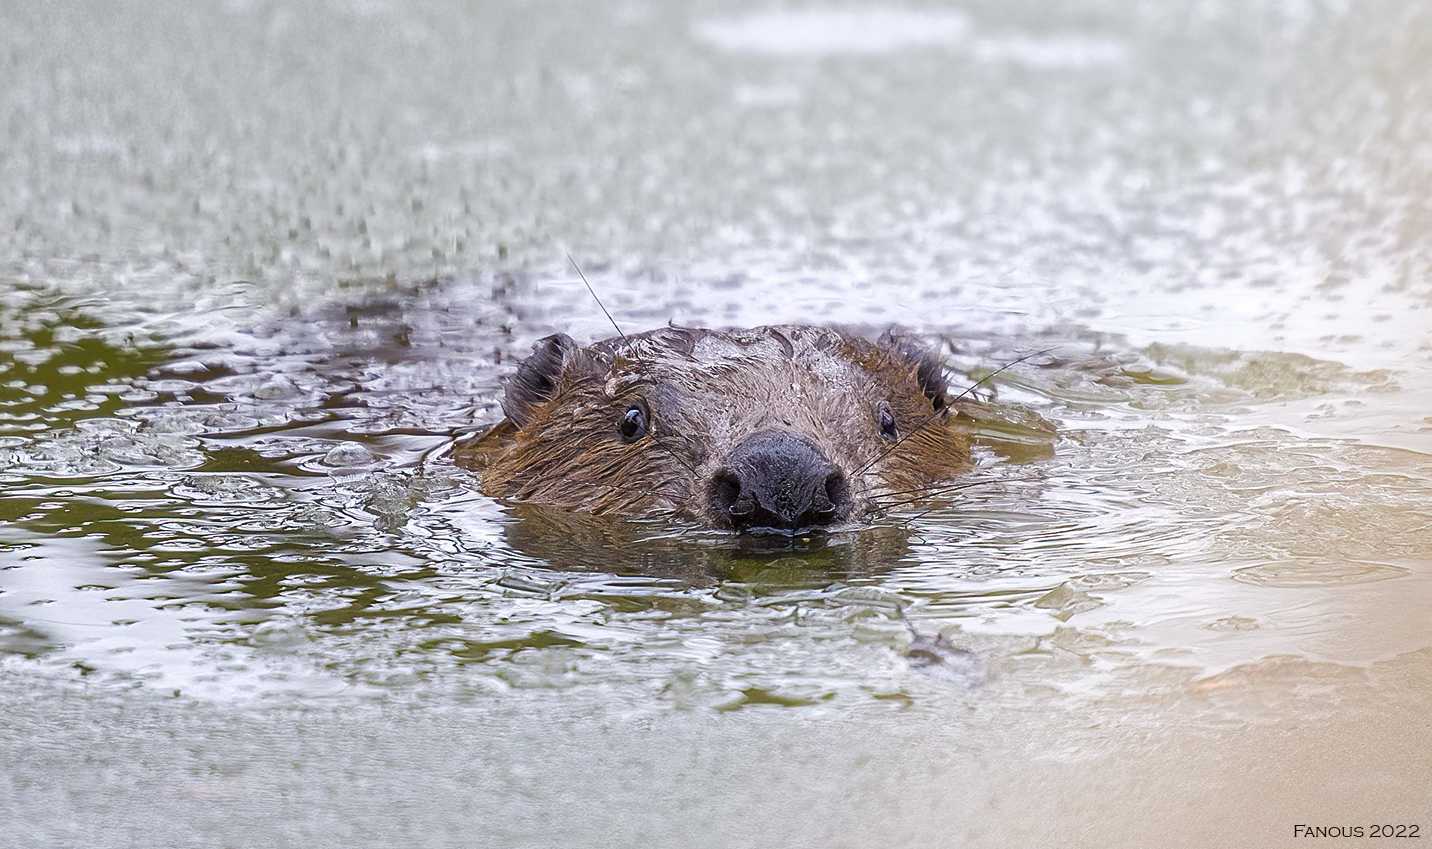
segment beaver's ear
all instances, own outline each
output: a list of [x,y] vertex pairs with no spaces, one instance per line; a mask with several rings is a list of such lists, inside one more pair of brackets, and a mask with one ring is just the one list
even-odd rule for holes
[[943,410],[948,404],[947,394],[948,384],[945,375],[943,362],[937,351],[919,340],[891,329],[886,331],[878,340],[881,345],[914,366],[919,385],[936,410]]
[[534,345],[532,353],[524,360],[506,383],[502,405],[505,415],[520,428],[526,426],[531,420],[536,407],[554,396],[563,370],[581,349],[569,335],[559,333],[541,339]]

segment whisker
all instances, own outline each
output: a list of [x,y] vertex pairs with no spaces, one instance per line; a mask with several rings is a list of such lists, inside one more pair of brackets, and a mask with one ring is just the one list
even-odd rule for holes
[[877,503],[902,496],[922,496],[936,494],[946,491],[958,490],[973,487],[1003,482],[1001,479],[990,479],[970,482],[968,481],[957,484],[942,484],[903,490],[891,491],[872,498],[872,502]]
[[592,297],[625,344],[629,344],[629,339],[619,326],[596,293],[580,267],[570,253],[566,252],[567,259],[577,273]]
[[[648,373],[645,365],[636,347],[622,330],[610,312],[598,296],[585,274],[570,252],[565,252],[567,258],[592,297],[609,321],[625,346],[630,352],[643,374]],[[688,470],[694,479],[701,477],[696,469],[682,457],[664,444],[653,430],[650,435],[654,443]]]
[[1040,478],[1030,477],[1026,478],[1000,479],[986,480],[933,488],[914,497],[900,500],[890,503],[876,503],[876,510],[882,513],[887,513],[893,509],[910,504],[917,503],[926,499],[949,493],[979,486],[1003,483],[1032,482],[1036,481]]
[[904,523],[904,527],[907,527],[913,524],[913,523],[935,511],[939,507],[932,507],[906,519]]
[[[673,500],[678,500],[682,497],[682,493],[669,491],[661,488],[652,488],[648,492]],[[595,486],[604,489],[613,491],[626,488],[622,486],[607,484],[594,483],[590,486]]]
[[669,447],[657,437],[656,433],[652,431],[651,435],[654,443],[657,447],[662,449],[667,455],[674,459],[689,471],[694,479],[699,479],[700,476],[696,469],[680,455]]
[[1017,478],[1004,479],[1000,478],[984,478],[973,481],[966,478],[957,480],[936,480],[920,486],[903,490],[894,490],[882,493],[872,498],[877,500],[896,496],[927,492],[948,488],[958,488],[998,482],[1005,480],[1033,480]]
[[887,514],[891,511],[901,507],[922,502],[929,498],[937,497],[946,493],[942,491],[943,492],[924,495],[884,505],[880,505],[876,511],[882,515]]
[[951,404],[959,400],[972,391],[1007,369],[1041,355],[1047,354],[1057,349],[1059,345],[1055,345],[1031,353],[1018,358],[1004,365],[972,384],[947,403]]

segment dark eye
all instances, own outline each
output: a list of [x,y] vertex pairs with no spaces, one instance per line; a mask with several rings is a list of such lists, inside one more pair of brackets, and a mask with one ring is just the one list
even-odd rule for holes
[[636,441],[643,437],[648,431],[648,414],[645,405],[638,403],[628,407],[619,422],[619,431],[624,442],[631,443]]
[[894,440],[898,438],[897,427],[895,417],[888,402],[882,400],[877,407],[878,422],[882,436],[888,440]]

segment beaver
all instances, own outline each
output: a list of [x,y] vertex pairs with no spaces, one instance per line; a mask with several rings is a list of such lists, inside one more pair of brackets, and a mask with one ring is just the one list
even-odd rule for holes
[[504,385],[502,421],[453,449],[455,464],[478,472],[481,490],[493,497],[593,513],[629,516],[674,513],[710,526],[745,533],[797,534],[849,525],[910,494],[926,492],[970,467],[969,432],[954,419],[940,357],[908,336],[891,330],[875,339],[834,328],[784,325],[731,330],[670,327],[608,338],[583,347],[562,332],[541,339]]

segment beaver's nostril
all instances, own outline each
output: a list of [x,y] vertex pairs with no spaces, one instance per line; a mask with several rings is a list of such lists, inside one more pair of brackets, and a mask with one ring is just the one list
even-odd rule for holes
[[833,513],[850,503],[850,492],[846,476],[841,470],[835,469],[828,474],[825,480],[824,487],[826,501],[828,506],[822,505],[821,513]]
[[777,431],[765,431],[751,435],[739,443],[727,459],[727,464],[713,475],[707,489],[711,512],[740,532],[791,532],[836,524],[849,514],[853,499],[846,475],[829,461],[816,445],[800,435]]
[[737,474],[729,470],[724,470],[713,476],[710,492],[711,501],[716,508],[733,516],[741,516],[750,512],[752,507],[750,498],[743,499],[741,480]]

